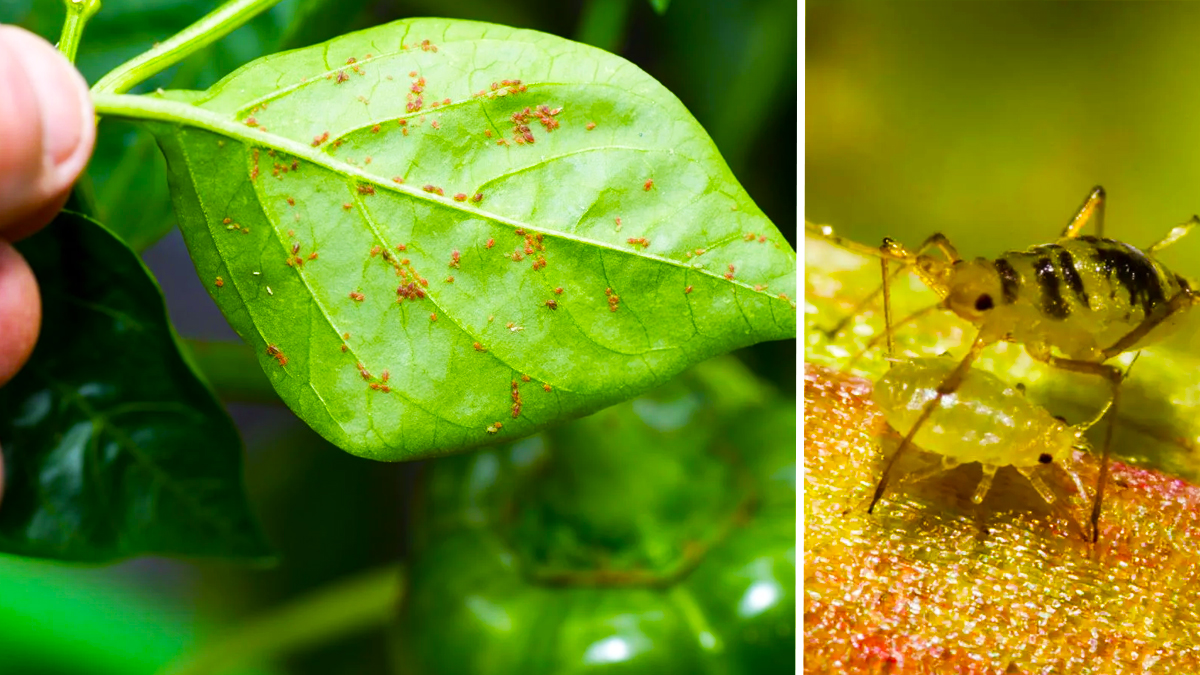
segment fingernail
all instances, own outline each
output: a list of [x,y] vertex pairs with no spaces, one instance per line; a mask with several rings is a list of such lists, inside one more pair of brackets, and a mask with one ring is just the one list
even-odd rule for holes
[[93,111],[86,83],[76,69],[46,41],[27,31],[9,26],[0,26],[0,39],[5,42],[9,52],[17,59],[37,97],[42,125],[42,147],[47,166],[75,170],[74,164],[86,160],[77,156],[87,153],[88,148],[81,147],[91,136],[90,128],[94,123]]

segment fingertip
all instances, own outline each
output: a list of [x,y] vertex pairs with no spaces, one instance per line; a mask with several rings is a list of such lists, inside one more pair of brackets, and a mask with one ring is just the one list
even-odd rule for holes
[[[7,239],[14,240],[31,233],[51,219],[42,215],[49,204],[62,201],[86,165],[94,145],[95,135],[94,112],[86,82],[74,66],[45,40],[19,27],[0,25],[0,136],[4,146],[0,156],[0,228]],[[20,232],[10,232],[9,228],[20,228]]]
[[41,299],[33,271],[20,253],[8,242],[0,238],[0,387],[12,379],[28,359],[34,348],[40,328],[41,314]]

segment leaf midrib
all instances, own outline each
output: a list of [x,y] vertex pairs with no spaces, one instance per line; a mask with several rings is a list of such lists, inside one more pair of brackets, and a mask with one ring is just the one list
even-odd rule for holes
[[748,292],[771,295],[765,291],[755,290],[751,284],[736,279],[730,280],[699,265],[684,262],[556,230],[549,230],[457,202],[450,198],[437,196],[406,184],[398,184],[354,166],[337,161],[325,153],[287,138],[263,132],[253,133],[249,127],[226,120],[223,116],[186,103],[125,94],[94,94],[93,101],[97,115],[144,121],[155,121],[191,127],[222,135],[248,145],[278,150],[350,178],[356,178],[386,191],[425,201],[466,214],[472,218],[485,218],[514,229],[525,229],[564,241],[609,250],[624,256],[646,259],[706,276],[717,282],[742,287]]

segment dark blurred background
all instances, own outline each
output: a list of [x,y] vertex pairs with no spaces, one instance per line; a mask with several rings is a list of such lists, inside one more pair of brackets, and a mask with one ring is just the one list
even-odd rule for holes
[[[1200,58],[1196,40],[1200,5],[1191,3],[1019,2],[812,2],[806,3],[805,217],[873,245],[886,235],[914,244],[933,231],[945,232],[965,255],[988,255],[1053,240],[1094,184],[1108,190],[1107,234],[1144,247],[1200,210],[1200,128],[1198,117]],[[1162,256],[1187,276],[1200,276],[1200,237],[1191,237]]]
[[[282,406],[231,404],[247,446],[247,480],[253,502],[283,560],[275,569],[251,570],[215,563],[141,559],[103,568],[84,568],[25,561],[0,555],[0,673],[149,673],[184,649],[249,617],[332,581],[399,560],[403,555],[405,504],[420,474],[420,464],[381,464],[355,458],[325,443]],[[205,88],[241,64],[272,51],[309,45],[349,31],[407,17],[436,16],[482,20],[535,29],[595,44],[637,63],[678,96],[707,129],[744,187],[794,246],[796,239],[797,7],[787,0],[674,0],[660,17],[645,0],[598,0],[563,2],[548,0],[377,1],[285,0],[265,15],[139,88]],[[236,338],[196,277],[171,212],[161,156],[150,137],[128,124],[103,121],[88,178],[79,186],[94,198],[100,219],[140,250],[165,291],[172,318],[183,337],[227,340]],[[184,0],[107,0],[85,33],[77,64],[89,82],[193,22],[219,3]],[[304,653],[280,665],[252,671],[322,674],[386,672],[386,644],[378,633],[367,633]],[[0,22],[20,24],[55,42],[65,14],[61,0],[0,0]],[[741,351],[739,357],[786,392],[795,392],[795,342],[776,342]]]

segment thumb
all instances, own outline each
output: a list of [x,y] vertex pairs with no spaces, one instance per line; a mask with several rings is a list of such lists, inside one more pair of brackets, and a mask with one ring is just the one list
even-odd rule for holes
[[23,29],[12,26],[0,26],[0,148],[0,238],[11,241],[27,236],[51,220],[65,201],[71,187],[85,166],[92,149],[95,133],[94,115],[85,81],[72,65],[45,40]]

